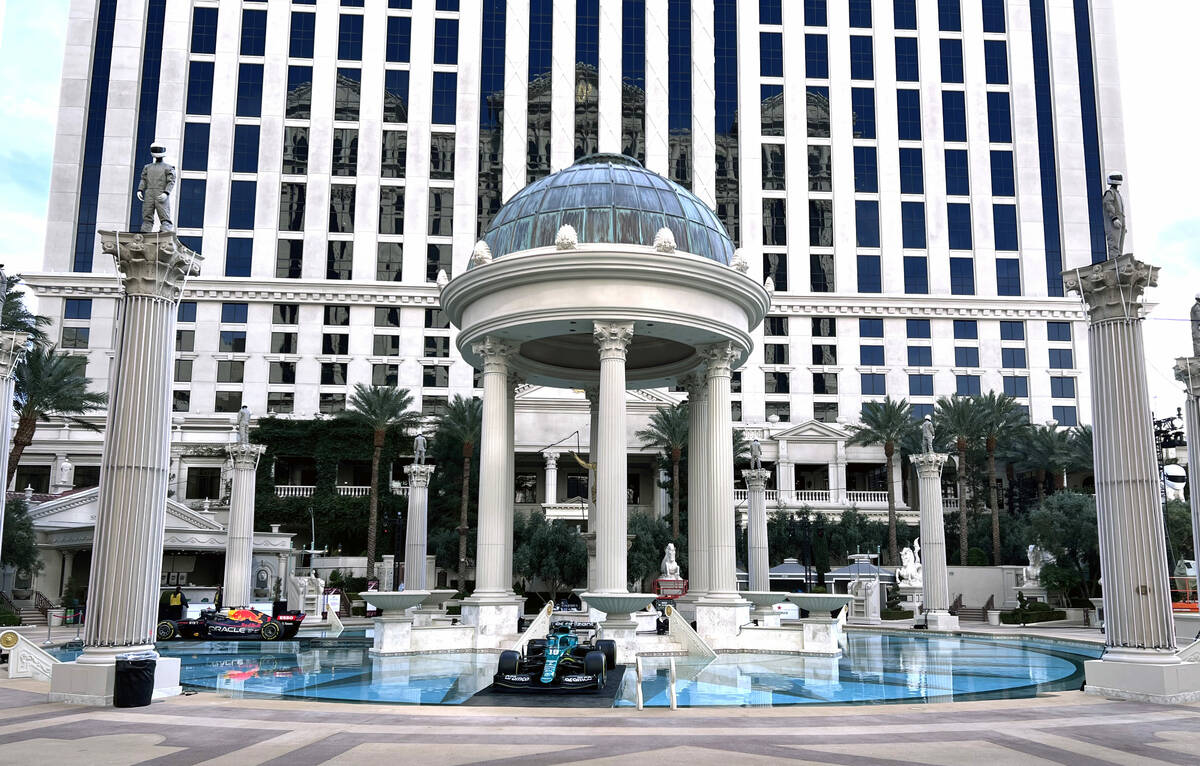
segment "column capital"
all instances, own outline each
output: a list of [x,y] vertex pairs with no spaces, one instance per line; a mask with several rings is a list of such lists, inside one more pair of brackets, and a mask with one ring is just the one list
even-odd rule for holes
[[142,233],[99,231],[102,251],[113,256],[127,296],[140,296],[178,302],[187,278],[199,275],[202,256],[183,245],[173,231]]
[[1137,260],[1131,253],[1119,257],[1076,269],[1064,270],[1062,274],[1066,291],[1079,293],[1087,306],[1090,322],[1094,323],[1107,320],[1141,318],[1143,309],[1142,297],[1146,288],[1157,286],[1159,268]]
[[235,469],[256,470],[260,458],[266,449],[266,445],[240,442],[226,445],[226,449]]
[[514,351],[513,346],[496,336],[488,335],[481,341],[471,344],[472,352],[482,358],[484,365],[484,372],[498,372],[507,373],[508,361]]
[[548,469],[557,466],[557,463],[560,456],[560,452],[552,450],[543,451],[543,456],[546,468]]
[[1200,357],[1177,357],[1174,369],[1175,378],[1184,384],[1188,395],[1194,397],[1200,397]]
[[625,359],[628,347],[632,340],[634,332],[633,322],[616,322],[594,321],[593,326],[593,337],[599,349],[601,359]]
[[408,476],[410,487],[428,487],[429,480],[436,467],[434,464],[411,464],[404,467],[404,472]]
[[730,377],[732,371],[731,366],[737,354],[731,342],[726,341],[698,347],[697,351],[706,361],[705,378],[710,379],[717,377]]
[[591,408],[594,409],[598,408],[599,398],[599,385],[589,385],[583,387],[582,390]]
[[25,354],[30,335],[22,331],[2,331],[0,335],[0,378],[7,379],[11,377],[15,369]]
[[766,469],[746,469],[741,471],[742,476],[748,490],[764,490],[766,482],[770,476],[770,471]]
[[923,479],[933,478],[937,479],[941,477],[943,467],[949,456],[947,453],[937,453],[930,452],[910,455],[910,463],[916,467],[919,477]]
[[704,367],[682,377],[679,381],[680,386],[687,391],[689,403],[704,400],[707,396],[706,377],[704,373]]
[[526,378],[518,372],[511,369],[507,373],[506,380],[510,394],[513,394],[519,386],[525,384]]

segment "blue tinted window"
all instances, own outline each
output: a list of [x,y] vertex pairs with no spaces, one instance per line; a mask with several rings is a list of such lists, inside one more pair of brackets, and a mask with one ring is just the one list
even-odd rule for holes
[[179,204],[177,226],[181,228],[202,228],[204,221],[205,199],[205,181],[200,179],[182,179],[179,183]]
[[920,93],[916,90],[897,90],[897,100],[899,139],[904,140],[921,140],[921,124]]
[[92,303],[91,299],[66,299],[64,307],[64,319],[90,319],[91,315]]
[[989,135],[989,141],[993,143],[1012,143],[1011,119],[1009,94],[1005,92],[987,92]]
[[974,272],[974,264],[972,258],[949,258],[950,266],[951,295],[975,295]]
[[196,53],[203,53],[210,54],[215,53],[218,13],[218,9],[214,7],[198,7],[193,10],[193,16],[191,42],[191,52]]
[[[246,238],[228,238],[225,262],[225,277],[249,277],[251,273],[251,265],[252,239]],[[245,317],[239,320],[222,320],[225,321],[246,321]],[[224,304],[223,308],[229,304]]]
[[246,323],[248,315],[248,304],[244,303],[221,303],[221,323]]
[[1049,351],[1049,367],[1055,369],[1069,369],[1073,368],[1073,353],[1071,349],[1051,348]]
[[759,24],[766,24],[777,25],[782,24],[782,0],[759,0]]
[[410,61],[411,37],[411,17],[405,16],[394,16],[387,19],[386,47],[386,60],[390,62],[406,62]]
[[883,319],[879,318],[859,318],[859,337],[876,337],[880,338],[884,337]]
[[963,83],[963,57],[961,40],[955,39],[941,39],[940,44],[941,78],[944,83]]
[[993,206],[993,219],[995,234],[995,249],[1001,251],[1018,251],[1018,229],[1016,205],[1002,205],[998,204]]
[[340,5],[344,7],[365,7],[365,0],[341,0]]
[[967,127],[965,97],[965,93],[961,91],[943,91],[942,96],[944,135],[944,140],[948,141],[963,142],[967,141]]
[[1076,394],[1075,379],[1070,377],[1051,376],[1050,380],[1051,384],[1051,392],[1052,398],[1074,398]]
[[257,171],[259,148],[260,125],[235,125],[232,165],[233,172],[242,173],[253,173]]
[[457,11],[460,9],[460,5],[459,0],[437,0],[435,6],[436,10]]
[[961,31],[961,17],[960,0],[938,0],[938,9],[939,31]]
[[862,395],[886,395],[886,376],[882,374],[866,373],[862,373],[861,376]]
[[[690,0],[668,0],[667,7],[668,105],[668,153],[671,158],[669,178],[684,186],[691,188],[691,155],[692,98],[691,11]],[[598,44],[598,28],[594,27],[590,30]],[[577,99],[577,113],[580,104]]]
[[808,85],[806,89],[808,109],[808,120],[807,129],[809,137],[830,137],[830,125],[829,88],[825,86]]
[[1054,405],[1052,408],[1052,418],[1057,421],[1060,426],[1067,427],[1073,427],[1078,425],[1077,411],[1075,406],[1064,406]]
[[984,45],[986,83],[991,84],[1005,84],[1009,82],[1008,72],[1006,42],[1002,40],[985,40]]
[[923,165],[922,150],[918,148],[900,148],[899,157],[901,188],[901,193],[908,194],[920,194],[924,193],[923,184]]
[[878,192],[878,172],[877,151],[874,146],[853,146],[854,162],[854,183],[856,192]]
[[1034,90],[1036,103],[1042,211],[1048,295],[1061,297],[1063,293],[1061,239],[1058,200],[1057,167],[1055,151],[1054,120],[1046,11],[1044,0],[1035,0],[1029,4],[1034,68]]
[[904,256],[903,263],[904,272],[905,292],[909,294],[928,294],[928,280],[927,259],[922,256]]
[[196,311],[197,305],[195,301],[182,301],[178,304],[177,313],[177,322],[196,322]]
[[929,319],[906,319],[906,334],[908,338],[931,338],[931,327]]
[[314,54],[315,30],[315,14],[304,12],[292,12],[291,17],[289,56],[300,58],[312,58]]
[[932,366],[932,350],[930,346],[908,346],[907,351],[908,365],[918,367],[927,367]]
[[981,394],[980,376],[974,375],[956,375],[956,394],[960,396],[977,396]]
[[450,72],[433,72],[433,91],[432,122],[436,124],[454,124],[456,109],[456,84],[457,80],[456,73]]
[[211,114],[213,87],[213,79],[214,63],[210,61],[190,61],[189,68],[186,103],[186,110],[189,114],[206,115]]
[[240,53],[245,56],[265,56],[266,30],[266,11],[246,9],[242,13],[242,19]]
[[897,29],[917,29],[916,0],[894,0],[893,7],[894,27]]
[[1027,367],[1026,353],[1024,348],[1001,348],[1002,355],[1001,366],[1005,369],[1021,369]]
[[979,351],[977,347],[955,347],[955,367],[962,367],[975,368],[979,367]]
[[804,0],[804,14],[805,24],[809,26],[827,26],[827,5],[826,0]]
[[760,36],[760,75],[766,77],[783,77],[783,56],[782,33],[762,32]]
[[978,326],[976,320],[954,320],[953,325],[954,339],[978,339]]
[[409,94],[409,70],[404,70],[385,70],[384,121],[400,123],[407,122],[407,105]]
[[763,199],[763,242],[767,245],[786,245],[786,200],[778,198]]
[[287,83],[286,106],[285,117],[299,119],[308,119],[311,114],[311,98],[312,66],[289,66],[287,70],[288,81]]
[[185,124],[180,166],[182,170],[193,170],[202,171],[206,170],[209,147],[210,127],[209,123],[189,123]]
[[898,81],[919,81],[919,65],[918,42],[916,37],[896,37],[895,42],[896,76]]
[[947,207],[947,224],[950,250],[968,250],[972,248],[972,238],[970,204],[962,203],[949,203]]
[[872,28],[872,15],[871,0],[849,0],[849,10],[850,26],[857,28]]
[[880,257],[872,255],[857,255],[857,287],[859,293],[882,293],[882,285]]
[[1083,151],[1091,238],[1092,262],[1099,262],[1107,259],[1107,247],[1103,224],[1102,193],[1104,186],[1101,163],[1098,113],[1089,0],[1073,0],[1075,37],[1078,68],[1079,105],[1082,124]]
[[805,43],[806,77],[811,78],[828,79],[828,39],[826,35],[820,34],[805,34]]
[[229,229],[254,229],[254,223],[256,188],[256,181],[232,181],[230,187]]
[[458,20],[440,18],[435,20],[434,57],[434,64],[457,64],[458,39]]
[[1015,320],[1004,320],[1000,321],[1001,340],[1025,340],[1024,324],[1023,321]]
[[1020,260],[1015,258],[997,258],[996,262],[997,284],[997,294],[1004,296],[1017,296],[1021,294]]
[[867,366],[882,366],[884,363],[884,347],[881,345],[862,345],[860,348],[860,364]]
[[855,138],[876,138],[876,122],[874,92],[873,88],[853,88],[851,94],[851,100],[853,127],[853,133]]
[[1015,196],[1015,180],[1013,160],[1013,152],[1005,150],[994,150],[990,152],[991,168],[992,190],[993,196]]
[[851,78],[858,80],[874,80],[873,61],[873,51],[872,38],[868,36],[850,36],[850,56]]
[[861,247],[880,248],[879,215],[879,203],[875,200],[855,200],[856,222],[856,246]]
[[945,152],[945,167],[947,195],[970,195],[968,151],[948,149]]
[[909,374],[909,396],[933,396],[933,376],[928,374]]
[[922,202],[906,202],[901,202],[903,242],[903,247],[922,249],[926,247],[925,209]]
[[1072,337],[1071,332],[1071,326],[1069,322],[1065,322],[1049,321],[1047,325],[1048,340],[1053,341],[1070,341]]
[[1028,397],[1028,378],[1025,376],[1003,376],[1003,393],[1009,396],[1016,397]]
[[363,16],[359,14],[346,14],[339,16],[338,49],[338,58],[344,60],[362,60],[363,25]]
[[985,33],[997,33],[1002,34],[1006,32],[1005,15],[1005,0],[982,0],[983,29]]
[[260,64],[253,64],[241,63],[239,67],[238,84],[236,102],[236,116],[251,117],[257,117],[261,115],[261,109],[264,66]]
[[810,246],[833,247],[833,225],[832,200],[809,200],[809,238]]

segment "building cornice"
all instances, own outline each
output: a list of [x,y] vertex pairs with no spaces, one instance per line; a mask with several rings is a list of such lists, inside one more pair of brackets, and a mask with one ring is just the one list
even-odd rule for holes
[[958,318],[980,318],[1085,320],[1085,312],[1078,298],[1033,297],[1025,296],[1001,297],[959,296],[913,296],[909,295],[881,296],[856,294],[793,295],[774,293],[771,314],[882,316],[925,318],[949,317]]

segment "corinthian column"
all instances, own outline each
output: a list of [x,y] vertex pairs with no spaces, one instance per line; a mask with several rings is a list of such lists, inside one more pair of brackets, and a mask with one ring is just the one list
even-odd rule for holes
[[627,472],[625,365],[627,350],[633,336],[633,322],[594,322],[594,337],[599,349],[600,382],[599,399],[600,406],[596,455],[593,461],[596,465],[597,482],[596,491],[596,582],[593,587],[596,593],[627,593],[627,577],[626,542],[628,509],[626,492]]
[[248,606],[252,600],[251,586],[253,550],[252,545],[256,480],[256,471],[260,457],[266,449],[265,445],[238,442],[226,446],[232,465],[232,481],[225,561],[223,597],[223,604],[232,607]]
[[941,630],[958,629],[958,618],[949,614],[950,604],[946,556],[941,474],[948,455],[930,452],[910,456],[910,461],[917,468],[920,503],[920,534],[923,571],[923,604],[929,619],[929,627]]
[[[30,335],[16,330],[0,332],[0,458],[0,477],[7,478],[8,460],[12,435],[11,430],[12,409],[15,382],[13,374],[24,355]],[[0,554],[2,549],[7,482],[0,490]],[[0,574],[0,584],[2,584],[2,574]]]
[[544,502],[548,505],[554,505],[557,501],[557,464],[559,457],[559,452],[550,450],[543,453],[545,473],[544,476]]
[[709,528],[709,499],[706,486],[708,466],[708,392],[704,374],[700,373],[688,376],[683,382],[688,393],[689,413],[688,466],[688,595],[690,600],[706,596],[709,586],[708,534]]
[[473,346],[474,353],[483,359],[483,414],[480,449],[480,480],[476,567],[476,587],[472,598],[502,598],[508,589],[504,575],[505,557],[506,516],[505,503],[508,437],[508,361],[513,349],[500,339],[491,336]]
[[137,234],[100,232],[104,252],[113,254],[124,291],[101,466],[84,639],[80,664],[113,664],[116,653],[153,649],[158,608],[170,453],[170,402],[177,305],[187,277],[198,274],[200,256],[180,244],[172,232]]
[[[596,507],[596,490],[598,478],[594,469],[588,469],[587,524],[584,537],[587,548],[587,587],[589,591],[595,590],[596,582],[596,530],[597,526]],[[595,466],[598,453],[600,406],[600,390],[598,385],[585,387],[584,392],[589,404],[589,448],[587,462]]]
[[[1189,484],[1192,489],[1189,493],[1192,525],[1193,560],[1200,562],[1200,431],[1200,355],[1190,357],[1178,358],[1175,370],[1175,378],[1184,384],[1187,390],[1186,409],[1185,413],[1188,456],[1188,470]],[[1200,593],[1200,568],[1198,566],[1196,588]]]
[[706,371],[707,395],[707,493],[711,504],[708,509],[709,577],[709,595],[714,598],[737,599],[733,488],[734,459],[733,454],[730,388],[731,364],[736,354],[730,342],[708,345],[700,350],[707,361]]
[[404,579],[404,589],[410,591],[415,590],[420,591],[427,590],[426,573],[428,497],[428,487],[430,478],[435,469],[434,464],[411,464],[404,467],[409,482],[405,554]]
[[506,426],[507,433],[504,506],[505,512],[504,527],[505,531],[504,572],[504,587],[507,594],[513,594],[512,582],[513,572],[513,541],[515,486],[515,391],[524,382],[521,376],[510,370],[507,377]]
[[760,592],[770,590],[769,573],[769,562],[765,500],[765,485],[770,473],[767,469],[752,469],[741,471],[747,488],[748,518],[747,534],[748,546],[749,591]]

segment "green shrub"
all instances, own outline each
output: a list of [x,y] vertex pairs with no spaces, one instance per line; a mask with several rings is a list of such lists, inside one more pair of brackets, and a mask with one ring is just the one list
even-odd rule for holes
[[976,547],[971,547],[968,551],[968,556],[967,563],[971,566],[985,566],[989,565],[990,561],[988,554]]
[[1027,609],[1032,612],[1042,612],[1053,611],[1052,607],[1048,603],[1039,601],[1029,602]]
[[[1046,609],[1042,610],[1031,608],[1025,612],[1024,624],[1029,624],[1066,619],[1066,613],[1061,610]],[[1000,613],[1000,620],[1002,624],[1015,625],[1023,624],[1019,609]]]
[[913,612],[902,609],[885,609],[880,611],[881,620],[905,620],[913,617]]
[[20,623],[20,617],[5,607],[0,607],[0,627],[18,626]]

